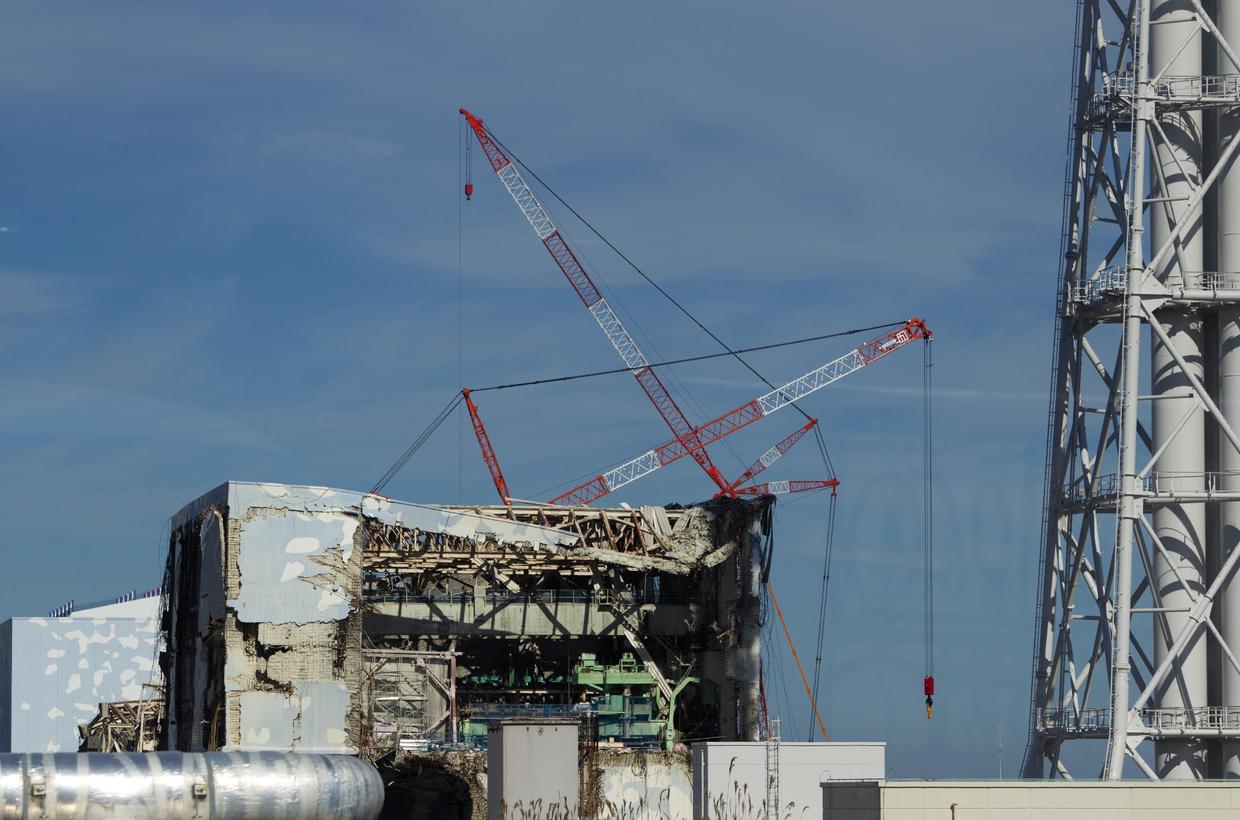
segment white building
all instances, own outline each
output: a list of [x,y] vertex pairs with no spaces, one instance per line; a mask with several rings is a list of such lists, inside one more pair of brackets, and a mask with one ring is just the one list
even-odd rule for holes
[[0,623],[0,752],[38,752],[77,751],[80,741],[78,729],[96,715],[100,703],[139,699],[152,694],[145,686],[158,680],[159,622],[159,594],[155,591],[144,595],[131,595],[79,608],[67,603],[48,617],[16,617]]
[[989,781],[876,781],[864,782],[823,781],[823,820],[1054,820],[1164,820],[1226,820],[1240,816],[1240,783],[1233,781],[1202,782],[1019,780]]

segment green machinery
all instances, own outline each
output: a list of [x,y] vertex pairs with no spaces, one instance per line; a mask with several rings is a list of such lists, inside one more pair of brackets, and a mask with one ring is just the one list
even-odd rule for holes
[[678,739],[674,723],[676,698],[688,684],[699,682],[695,676],[686,676],[666,693],[653,675],[631,652],[625,652],[615,665],[601,665],[593,653],[583,653],[573,671],[574,682],[584,689],[598,692],[590,701],[596,707],[600,737],[644,744],[658,741],[661,734],[668,749]]
[[[478,703],[463,720],[460,728],[462,742],[476,746],[484,745],[488,724],[508,717],[557,716],[591,713],[597,716],[599,737],[631,744],[650,745],[663,741],[668,748],[678,739],[674,721],[676,699],[688,684],[700,682],[695,676],[685,676],[666,692],[649,669],[631,652],[624,652],[616,664],[601,664],[595,653],[582,653],[569,675],[537,679],[539,683],[571,687],[573,704],[532,703],[528,704],[494,704]],[[470,677],[473,684],[501,689],[528,686],[536,682],[531,676],[512,670],[502,673],[476,673]]]

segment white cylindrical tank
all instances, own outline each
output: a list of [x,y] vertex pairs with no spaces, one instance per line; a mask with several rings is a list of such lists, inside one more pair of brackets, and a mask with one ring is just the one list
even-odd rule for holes
[[382,809],[385,787],[375,767],[354,757],[266,752],[156,753],[0,754],[0,818],[54,818],[58,820],[314,820],[374,820]]
[[[1240,279],[1240,169],[1235,164],[1223,169],[1216,183],[1217,206],[1216,211],[1218,272],[1228,279]],[[1224,306],[1218,313],[1218,407],[1234,429],[1240,422],[1240,310]],[[1220,590],[1217,602],[1220,631],[1230,647],[1240,646],[1240,582],[1230,581]],[[1223,556],[1240,547],[1240,502],[1228,502],[1219,505],[1220,552]],[[1220,490],[1240,491],[1240,455],[1225,437],[1220,436],[1219,450]],[[1240,675],[1223,656],[1218,656],[1221,705],[1240,708]],[[1240,44],[1240,3],[1219,2],[1216,13],[1216,23],[1227,43]],[[1240,741],[1225,738],[1220,745],[1222,759],[1213,769],[1224,777],[1240,777]],[[1240,113],[1224,110],[1218,116],[1218,154],[1222,152],[1240,133]],[[1221,50],[1216,59],[1220,72],[1234,74],[1237,70]]]
[[[1205,417],[1198,401],[1189,394],[1189,384],[1163,345],[1154,337],[1152,347],[1152,383],[1151,433],[1154,451],[1167,445],[1154,470],[1162,489],[1204,490],[1205,454]],[[1155,666],[1165,657],[1177,633],[1187,621],[1191,598],[1178,579],[1199,591],[1204,591],[1205,555],[1205,509],[1199,504],[1159,505],[1153,512],[1153,525],[1168,555],[1155,551],[1154,582],[1166,612],[1166,630],[1156,615],[1152,637]],[[1151,198],[1159,199],[1150,206],[1150,247],[1157,251],[1171,235],[1189,198],[1202,181],[1202,119],[1199,111],[1165,112],[1159,120],[1167,141],[1152,131]],[[1151,77],[1190,77],[1202,74],[1201,28],[1190,4],[1174,0],[1152,0],[1149,52]],[[1208,705],[1207,639],[1201,637],[1187,650],[1152,702],[1154,708],[1189,709]],[[1194,739],[1168,739],[1155,742],[1156,769],[1166,779],[1197,778],[1206,775],[1204,744]],[[1203,266],[1203,224],[1198,214],[1183,240],[1155,272],[1159,279],[1175,286],[1200,276]],[[1167,306],[1156,314],[1177,350],[1201,377],[1203,335],[1200,317],[1193,312]]]

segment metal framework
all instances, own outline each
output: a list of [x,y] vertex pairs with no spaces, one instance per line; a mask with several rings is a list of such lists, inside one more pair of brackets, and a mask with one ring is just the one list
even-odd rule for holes
[[[424,651],[383,648],[363,649],[363,658],[366,665],[368,728],[366,747],[373,754],[394,750],[411,750],[443,735],[448,742],[457,742],[456,667],[457,652],[453,651]],[[433,700],[436,708],[427,708]]]
[[164,710],[163,692],[161,687],[146,683],[143,696],[140,700],[107,702],[100,703],[97,715],[88,723],[77,728],[82,739],[81,751],[113,753],[122,752],[153,752],[159,748],[160,723]]
[[688,420],[619,318],[606,301],[507,153],[486,128],[482,120],[463,108],[459,111],[475,135],[493,169],[547,250],[621,358],[678,441],[721,489],[727,491],[727,483],[710,458],[694,427]]
[[[696,442],[709,445],[886,356],[918,339],[929,339],[933,336],[922,319],[912,318],[898,328],[866,343],[700,426],[694,430]],[[551,500],[552,505],[579,506],[588,504],[685,456],[690,453],[681,439],[673,439],[587,481]],[[721,488],[725,494],[738,494],[737,485],[748,480],[782,456],[814,424],[808,424],[768,450],[733,483]]]
[[502,502],[506,505],[511,506],[511,493],[483,422],[476,405],[471,398],[471,391],[464,387],[461,392],[485,463]]
[[1185,0],[1079,0],[1049,428],[1026,777],[1099,776],[1112,780],[1136,772],[1157,780],[1240,776],[1240,586],[1231,582],[1240,554],[1240,437],[1240,295],[1240,170],[1232,171],[1240,133],[1240,65],[1230,43],[1240,41],[1240,2]]

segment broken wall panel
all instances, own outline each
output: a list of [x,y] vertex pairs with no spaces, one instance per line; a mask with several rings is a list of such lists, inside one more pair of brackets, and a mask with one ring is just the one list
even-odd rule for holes
[[[165,581],[170,603],[162,625],[169,645],[161,660],[168,684],[164,745],[178,750],[281,750],[351,754],[361,748],[365,672],[362,656],[362,600],[363,548],[374,557],[387,552],[402,558],[449,544],[517,544],[524,550],[544,552],[576,545],[578,535],[531,523],[507,521],[467,511],[398,502],[368,494],[306,486],[228,482],[189,504],[173,518]],[[396,534],[393,542],[372,541],[369,536],[382,531]]]
[[177,750],[294,751],[317,753],[354,753],[359,748],[361,644],[360,603],[361,558],[355,497],[338,499],[330,489],[227,483],[187,506],[174,519],[165,579],[171,606],[163,624],[169,648],[161,660],[168,683],[165,746]]
[[163,624],[169,648],[161,660],[168,682],[165,747],[184,750],[284,750],[381,754],[439,743],[485,743],[488,726],[498,719],[530,715],[591,715],[605,740],[668,747],[697,737],[758,738],[759,580],[770,500],[719,499],[688,508],[439,507],[320,487],[229,482],[186,506],[172,521],[166,581],[170,605]]
[[451,651],[457,666],[456,706],[460,716],[460,732],[428,734],[425,741],[483,745],[490,725],[509,717],[592,716],[600,726],[600,737],[631,745],[669,747],[693,737],[757,738],[760,713],[757,653],[761,629],[760,574],[769,502],[722,499],[690,508],[574,509],[535,506],[450,508],[518,526],[550,527],[576,540],[518,536],[514,542],[484,534],[464,538],[449,532],[436,535],[366,519],[365,633],[369,646]]

